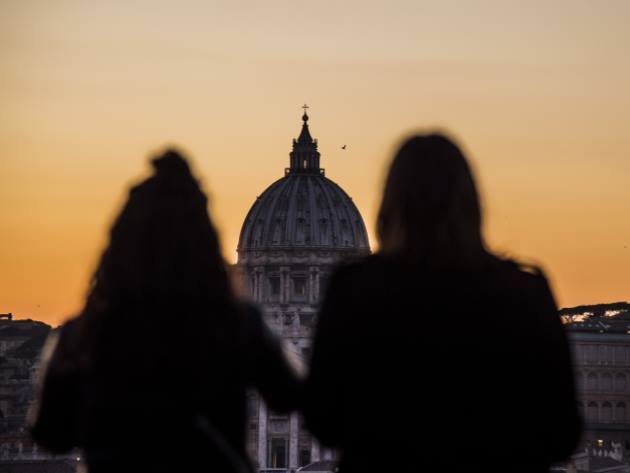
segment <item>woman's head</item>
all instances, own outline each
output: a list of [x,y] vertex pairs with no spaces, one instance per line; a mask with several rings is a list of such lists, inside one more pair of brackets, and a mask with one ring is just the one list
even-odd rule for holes
[[197,304],[208,297],[219,298],[229,297],[229,286],[225,264],[221,255],[218,238],[207,211],[207,199],[193,176],[185,159],[177,151],[169,150],[152,160],[153,175],[131,189],[128,200],[111,228],[109,243],[94,274],[86,307],[98,312],[128,305],[141,306],[145,303],[155,307],[170,308],[173,303],[183,308],[186,304]]
[[377,223],[377,233],[382,254],[417,260],[425,260],[435,264],[467,264],[479,261],[487,255],[481,233],[481,214],[478,194],[470,168],[464,155],[455,143],[441,134],[415,135],[404,142],[393,159],[387,178]]

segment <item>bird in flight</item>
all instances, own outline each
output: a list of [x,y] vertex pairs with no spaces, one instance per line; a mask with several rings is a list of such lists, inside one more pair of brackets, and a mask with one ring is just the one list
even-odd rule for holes
[[345,144],[340,148],[343,150],[347,149],[346,148],[346,145]]

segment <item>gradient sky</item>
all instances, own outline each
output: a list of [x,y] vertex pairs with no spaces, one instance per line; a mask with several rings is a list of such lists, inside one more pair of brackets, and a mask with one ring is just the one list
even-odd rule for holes
[[630,1],[363,1],[271,2],[56,1],[2,0],[0,12],[0,310],[57,324],[78,310],[110,224],[125,197],[128,186],[148,173],[147,157],[167,145],[176,143],[191,154],[196,172],[211,195],[211,210],[221,232],[225,256],[233,262],[240,225],[253,201],[287,166],[291,140],[299,134],[302,103],[309,103],[312,135],[318,138],[327,175],[344,187],[362,212],[374,244],[373,227],[383,175],[397,141],[409,131],[437,127],[451,132],[469,154],[482,189],[486,218],[486,234],[493,250],[540,264],[548,271],[560,306],[630,300]]

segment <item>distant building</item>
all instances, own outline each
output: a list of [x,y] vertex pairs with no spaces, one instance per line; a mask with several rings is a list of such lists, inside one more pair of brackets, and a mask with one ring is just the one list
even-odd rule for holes
[[[247,288],[252,299],[259,304],[269,325],[305,358],[309,358],[312,332],[315,322],[318,304],[333,266],[342,259],[362,256],[369,253],[368,237],[362,217],[349,196],[334,182],[326,177],[321,167],[317,141],[311,137],[308,124],[309,116],[304,112],[301,134],[293,143],[289,165],[282,178],[273,183],[258,197],[247,215],[243,224],[238,245],[238,261],[235,269]],[[261,470],[270,469],[294,469],[317,461],[331,459],[331,452],[321,449],[304,427],[299,415],[280,416],[268,411],[265,405],[253,394],[249,399],[250,407],[249,451]]]
[[[38,455],[37,449],[33,444],[25,428],[26,415],[33,400],[33,376],[38,360],[40,351],[51,327],[41,322],[29,320],[13,320],[11,316],[0,319],[0,461],[30,458]],[[6,464],[1,469],[8,472]]]
[[[581,443],[580,449],[587,452],[591,459],[604,458],[612,460],[592,461],[603,463],[616,461],[621,464],[627,464],[630,454],[630,306],[619,308],[619,304],[580,307],[571,314],[567,308],[561,312],[568,322],[566,325],[572,349],[576,383],[578,391],[578,404],[584,420],[585,431]],[[623,470],[605,470],[609,471],[625,471]]]

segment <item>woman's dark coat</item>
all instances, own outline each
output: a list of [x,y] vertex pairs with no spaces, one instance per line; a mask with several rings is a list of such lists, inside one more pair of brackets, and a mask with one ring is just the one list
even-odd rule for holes
[[44,378],[41,405],[32,430],[34,439],[55,452],[79,446],[84,453],[91,473],[120,471],[185,472],[235,472],[237,468],[249,466],[245,446],[247,422],[246,395],[248,387],[257,389],[271,409],[281,413],[297,408],[299,386],[296,373],[285,357],[279,341],[270,331],[255,308],[242,305],[227,316],[232,330],[203,334],[203,325],[179,323],[175,312],[167,327],[147,324],[143,332],[134,322],[125,323],[125,314],[107,318],[110,322],[99,334],[89,369],[85,369],[75,346],[81,319],[73,319],[62,328],[58,344]]
[[515,263],[493,259],[483,269],[433,270],[409,263],[395,263],[377,255],[339,269],[332,277],[319,317],[314,343],[310,377],[307,382],[305,414],[308,426],[324,444],[341,449],[341,473],[396,472],[547,472],[550,462],[563,460],[575,449],[580,430],[568,344],[548,283],[538,270],[522,270]]

